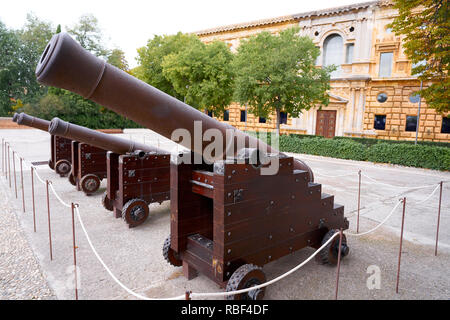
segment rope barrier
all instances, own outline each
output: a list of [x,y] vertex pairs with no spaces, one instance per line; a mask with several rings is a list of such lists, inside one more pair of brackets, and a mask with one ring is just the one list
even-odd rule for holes
[[334,176],[326,175],[319,173],[316,172],[315,174],[319,176],[330,178],[336,178],[349,176],[353,176],[356,174],[354,173],[348,174],[338,175]]
[[[78,220],[86,238],[91,249],[94,254],[103,267],[115,282],[122,288],[130,294],[140,299],[147,300],[162,300],[164,299],[155,299],[144,296],[140,294],[136,293],[124,285],[112,272],[99,255],[92,243],[83,222],[79,211],[78,206],[76,206],[75,209],[77,216]],[[165,299],[164,300],[177,300],[184,299],[185,295],[184,294],[179,296],[171,298]]]
[[358,233],[356,234],[347,232],[344,234],[351,236],[362,236],[372,232],[379,228],[382,225],[390,218],[398,207],[402,202],[402,200],[401,198],[398,202],[385,219],[378,225],[372,229],[366,232],[362,233]]
[[55,196],[60,202],[60,203],[69,208],[71,208],[71,205],[64,202],[56,192],[51,181],[47,181],[49,182],[49,185],[52,191]]
[[374,179],[369,176],[365,175],[367,174],[362,173],[362,177],[363,176],[367,178],[373,182],[380,184],[389,186],[398,188],[409,189],[420,189],[427,188],[433,186],[437,185],[435,184],[427,185],[415,187],[403,186],[398,186],[385,183],[379,181]]

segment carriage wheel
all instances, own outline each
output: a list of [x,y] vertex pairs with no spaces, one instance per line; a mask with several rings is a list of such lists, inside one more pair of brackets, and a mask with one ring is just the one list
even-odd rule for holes
[[[339,236],[336,236],[329,244],[320,251],[316,257],[319,263],[324,264],[336,265],[338,260],[339,248]],[[348,255],[349,251],[349,247],[347,245],[346,237],[343,233],[342,239],[341,252],[341,259]],[[335,233],[340,231],[334,229],[330,229],[325,235],[322,240],[321,245],[325,244]]]
[[149,214],[149,208],[147,203],[143,200],[137,198],[128,201],[124,206],[122,210],[122,217],[126,222],[130,228],[135,227],[143,223],[147,218]]
[[76,186],[76,180],[74,176],[72,175],[74,174],[69,174],[69,178],[68,178],[70,183],[75,186]]
[[182,261],[179,257],[177,252],[174,251],[171,247],[171,236],[169,235],[164,242],[163,249],[163,255],[166,261],[173,266],[178,267],[182,266]]
[[100,180],[97,175],[92,174],[88,174],[84,176],[80,179],[81,190],[84,192],[88,195],[89,195],[95,192],[99,189],[101,181]]
[[53,170],[54,170],[54,164],[52,160],[50,159],[48,162],[49,167]]
[[112,201],[108,198],[107,193],[108,192],[104,192],[103,196],[102,197],[102,203],[105,209],[111,211],[113,211],[113,205]]
[[[226,288],[227,292],[249,288],[266,282],[266,278],[264,273],[261,268],[252,264],[245,264],[240,267],[233,273],[228,282]],[[240,294],[230,295],[226,297],[229,300],[262,300],[264,296],[265,292],[265,288],[261,288]]]
[[67,176],[67,174],[69,174],[71,170],[71,164],[68,160],[62,159],[58,161],[57,161],[54,167],[55,168],[55,172],[59,174],[62,177]]

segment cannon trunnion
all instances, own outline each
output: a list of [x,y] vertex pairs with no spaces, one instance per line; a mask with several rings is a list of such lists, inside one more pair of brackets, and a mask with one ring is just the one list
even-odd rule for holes
[[103,198],[103,205],[109,210],[113,211],[116,218],[122,218],[128,224],[130,228],[135,227],[143,223],[147,218],[149,214],[149,204],[156,202],[160,203],[170,199],[170,153],[137,152],[121,155],[112,152],[108,152],[107,157],[107,178],[108,180],[107,191]]

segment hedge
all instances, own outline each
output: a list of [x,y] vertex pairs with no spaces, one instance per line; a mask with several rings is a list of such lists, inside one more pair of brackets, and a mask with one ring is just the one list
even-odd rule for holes
[[375,143],[370,144],[366,144],[359,142],[354,139],[327,139],[320,137],[306,137],[300,139],[296,136],[281,135],[280,138],[280,151],[285,152],[302,153],[336,158],[396,164],[406,166],[426,168],[446,171],[450,171],[450,149],[447,147],[424,145],[420,144],[416,145],[409,143],[393,143],[379,140]]

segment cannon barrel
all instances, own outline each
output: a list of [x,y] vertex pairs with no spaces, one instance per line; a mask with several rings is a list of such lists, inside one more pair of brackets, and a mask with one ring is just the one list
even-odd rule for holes
[[38,129],[42,130],[47,132],[49,127],[50,121],[31,116],[22,112],[18,115],[17,120],[16,122],[20,125],[24,125]]
[[[220,156],[224,158],[238,153],[238,141],[245,141],[244,147],[258,148],[264,151],[271,152],[275,151],[258,139],[250,136],[230,125],[218,121],[165,93],[141,81],[121,70],[108,64],[103,60],[95,56],[83,48],[65,32],[54,35],[44,50],[36,68],[36,76],[39,83],[46,85],[66,89],[98,103],[170,139],[175,129],[185,129],[190,133],[191,139],[183,139],[179,143],[194,152],[201,155],[210,142],[199,138],[209,129],[219,130],[227,140],[223,145],[223,151]],[[312,170],[300,160],[296,160],[294,168],[309,171],[310,181],[314,180]],[[194,122],[201,121],[201,130],[195,129]]]
[[133,141],[108,134],[87,128],[72,123],[66,122],[56,117],[51,120],[48,130],[50,134],[63,137],[85,143],[106,150],[119,154],[124,154],[129,152],[133,152],[138,150],[147,152],[168,153],[165,151],[142,143],[138,143]]
[[14,113],[12,120],[13,122],[17,122],[19,114],[18,113]]

